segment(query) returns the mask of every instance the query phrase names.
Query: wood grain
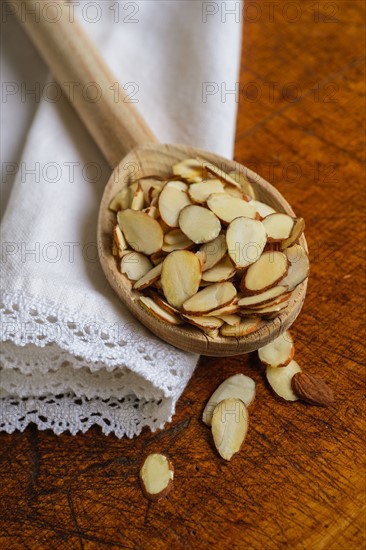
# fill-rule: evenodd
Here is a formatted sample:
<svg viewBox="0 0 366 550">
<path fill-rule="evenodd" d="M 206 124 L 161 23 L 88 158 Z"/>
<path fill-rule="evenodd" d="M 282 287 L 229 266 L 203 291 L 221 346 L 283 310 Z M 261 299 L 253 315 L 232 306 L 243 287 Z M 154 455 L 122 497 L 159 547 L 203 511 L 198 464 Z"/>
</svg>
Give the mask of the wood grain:
<svg viewBox="0 0 366 550">
<path fill-rule="evenodd" d="M 0 548 L 12 549 L 195 548 L 217 548 L 350 550 L 365 546 L 365 500 L 363 427 L 365 305 L 364 282 L 364 138 L 360 131 L 364 100 L 364 2 L 358 1 L 319 2 L 319 14 L 313 2 L 295 2 L 302 13 L 296 21 L 289 21 L 282 12 L 287 2 L 278 0 L 272 18 L 264 13 L 256 22 L 246 21 L 240 86 L 256 83 L 263 93 L 255 102 L 241 94 L 235 158 L 275 184 L 306 222 L 312 269 L 305 306 L 293 330 L 296 341 L 296 358 L 305 369 L 323 377 L 334 390 L 337 403 L 326 411 L 298 403 L 285 405 L 272 396 L 254 355 L 202 360 L 178 405 L 173 422 L 164 431 L 153 434 L 147 431 L 134 441 L 102 436 L 97 428 L 79 437 L 38 432 L 33 428 L 11 435 L 1 434 L 1 471 Z M 243 451 L 228 465 L 213 450 L 209 429 L 199 420 L 205 403 L 220 382 L 239 371 L 249 375 L 257 381 L 257 397 L 250 409 L 250 428 Z M 153 451 L 165 452 L 173 461 L 176 473 L 174 489 L 164 501 L 152 505 L 142 497 L 137 476 L 143 455 Z M 282 92 L 292 82 L 302 91 L 296 101 L 289 101 Z M 329 21 L 331 5 L 336 7 L 335 22 Z M 272 83 L 276 83 L 273 96 L 267 95 Z"/>
</svg>

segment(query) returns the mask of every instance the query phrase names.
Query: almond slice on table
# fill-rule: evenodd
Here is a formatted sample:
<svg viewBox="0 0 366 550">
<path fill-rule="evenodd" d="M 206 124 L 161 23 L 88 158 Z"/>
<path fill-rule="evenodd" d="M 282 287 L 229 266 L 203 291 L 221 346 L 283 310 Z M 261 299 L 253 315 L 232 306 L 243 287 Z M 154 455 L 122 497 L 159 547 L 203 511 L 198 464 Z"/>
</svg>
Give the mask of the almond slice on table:
<svg viewBox="0 0 366 550">
<path fill-rule="evenodd" d="M 247 177 L 241 172 L 233 171 L 235 172 L 229 172 L 229 177 L 235 180 L 240 186 L 242 191 L 253 199 L 255 199 L 255 192 L 253 187 L 251 183 Z"/>
<path fill-rule="evenodd" d="M 287 275 L 280 281 L 280 284 L 287 286 L 289 291 L 292 291 L 308 277 L 310 269 L 309 259 L 307 254 L 303 247 L 296 244 L 284 250 L 285 255 L 286 255 L 290 263 Z"/>
<path fill-rule="evenodd" d="M 131 251 L 126 254 L 122 257 L 120 266 L 122 274 L 126 275 L 130 281 L 137 281 L 143 277 L 147 272 L 151 270 L 153 266 L 149 259 L 144 255 L 140 253 Z"/>
<path fill-rule="evenodd" d="M 282 285 L 278 285 L 273 287 L 262 293 L 250 296 L 246 296 L 238 301 L 238 306 L 245 307 L 249 308 L 253 306 L 263 306 L 274 299 L 278 297 L 287 293 L 287 287 Z"/>
<path fill-rule="evenodd" d="M 146 288 L 152 284 L 160 277 L 162 270 L 162 262 L 151 269 L 142 277 L 138 280 L 136 282 L 133 287 L 136 290 L 141 290 L 145 288 Z"/>
<path fill-rule="evenodd" d="M 161 320 L 173 325 L 179 325 L 183 323 L 179 315 L 174 314 L 169 312 L 158 304 L 150 297 L 141 295 L 143 296 L 138 297 L 142 307 L 154 316 Z"/>
<path fill-rule="evenodd" d="M 232 302 L 237 293 L 234 285 L 228 281 L 223 283 L 215 283 L 205 288 L 184 302 L 182 306 L 184 313 L 193 314 L 193 315 L 198 314 L 205 313 L 224 306 Z"/>
<path fill-rule="evenodd" d="M 191 252 L 183 250 L 173 252 L 166 257 L 163 263 L 161 277 L 162 288 L 165 296 L 170 305 L 178 308 L 192 296 L 196 294 L 199 288 L 201 277 L 201 265 L 196 255 Z"/>
<path fill-rule="evenodd" d="M 139 185 L 138 183 L 137 188 L 132 197 L 131 206 L 129 207 L 133 210 L 139 211 L 143 209 L 144 205 L 144 194 L 142 188 L 140 184 Z"/>
<path fill-rule="evenodd" d="M 277 212 L 270 206 L 260 201 L 255 200 L 251 200 L 249 203 L 253 206 L 260 215 L 263 219 L 264 218 L 271 214 L 272 214 Z"/>
<path fill-rule="evenodd" d="M 240 217 L 233 220 L 229 225 L 227 229 L 226 237 L 228 252 L 230 256 L 237 268 L 244 268 L 257 261 L 260 257 L 267 241 L 267 237 L 265 229 L 262 222 L 244 217 Z"/>
<path fill-rule="evenodd" d="M 293 245 L 299 238 L 303 232 L 305 228 L 305 222 L 303 218 L 296 218 L 291 233 L 288 238 L 283 240 L 280 247 L 282 250 L 287 248 Z"/>
<path fill-rule="evenodd" d="M 323 379 L 312 374 L 300 372 L 294 375 L 291 380 L 291 386 L 293 391 L 298 398 L 312 405 L 321 406 L 329 406 L 334 403 L 334 396 L 332 391 Z"/>
<path fill-rule="evenodd" d="M 226 237 L 223 233 L 210 242 L 203 245 L 196 254 L 201 255 L 205 258 L 203 265 L 203 272 L 207 271 L 216 265 L 225 255 L 227 251 L 227 246 Z"/>
<path fill-rule="evenodd" d="M 204 204 L 207 200 L 210 195 L 214 193 L 224 193 L 224 185 L 220 180 L 216 179 L 209 180 L 203 181 L 199 183 L 191 184 L 188 191 L 188 195 L 193 203 Z"/>
<path fill-rule="evenodd" d="M 227 324 L 223 325 L 220 330 L 220 334 L 223 336 L 239 338 L 246 336 L 250 334 L 256 330 L 259 326 L 261 321 L 259 317 L 255 317 L 253 316 L 241 321 L 239 325 L 234 326 Z"/>
<path fill-rule="evenodd" d="M 245 405 L 241 399 L 233 398 L 228 398 L 219 402 L 214 409 L 211 421 L 211 429 L 215 446 L 221 457 L 228 461 L 240 450 L 247 434 L 249 423 L 248 413 Z"/>
<path fill-rule="evenodd" d="M 202 419 L 206 425 L 211 426 L 213 412 L 218 403 L 219 403 L 225 399 L 232 398 L 240 399 L 245 405 L 247 408 L 254 401 L 255 395 L 255 388 L 256 388 L 254 380 L 243 374 L 238 374 L 231 376 L 221 383 L 211 396 L 204 409 Z"/>
<path fill-rule="evenodd" d="M 182 318 L 192 324 L 206 331 L 213 331 L 219 329 L 223 325 L 223 321 L 220 319 L 214 317 L 185 315 L 183 313 Z"/>
<path fill-rule="evenodd" d="M 205 169 L 203 162 L 196 159 L 186 159 L 178 163 L 173 166 L 173 174 L 181 177 L 190 183 L 200 182 L 207 177 L 207 172 Z"/>
<path fill-rule="evenodd" d="M 274 392 L 280 397 L 288 401 L 294 401 L 298 400 L 298 398 L 293 391 L 291 382 L 294 375 L 297 373 L 301 372 L 301 368 L 295 360 L 292 360 L 288 365 L 282 368 L 272 367 L 268 366 L 266 369 L 266 376 L 269 383 Z"/>
<path fill-rule="evenodd" d="M 236 272 L 236 268 L 233 264 L 229 256 L 226 256 L 212 268 L 203 272 L 202 276 L 202 280 L 208 282 L 221 282 L 229 279 L 234 276 Z"/>
<path fill-rule="evenodd" d="M 240 285 L 241 290 L 247 295 L 262 293 L 271 287 L 276 285 L 281 280 L 281 285 L 286 286 L 286 284 L 283 280 L 288 270 L 288 261 L 287 257 L 284 253 L 276 251 L 268 251 L 263 253 L 261 257 L 253 264 L 249 266 L 242 278 Z"/>
<path fill-rule="evenodd" d="M 208 208 L 223 222 L 228 224 L 236 218 L 245 217 L 254 219 L 256 216 L 256 210 L 251 204 L 242 199 L 236 198 L 224 193 L 214 193 L 208 197 L 207 204 Z"/>
<path fill-rule="evenodd" d="M 294 224 L 294 219 L 286 214 L 280 213 L 274 213 L 266 216 L 262 223 L 265 227 L 268 239 L 268 242 L 278 242 L 288 238 L 292 231 Z"/>
<path fill-rule="evenodd" d="M 131 194 L 129 186 L 124 188 L 118 192 L 112 200 L 109 205 L 109 209 L 112 211 L 116 212 L 129 208 L 130 204 L 130 200 Z"/>
<path fill-rule="evenodd" d="M 180 226 L 178 221 L 181 210 L 186 206 L 191 204 L 188 194 L 186 192 L 171 186 L 170 183 L 166 184 L 159 196 L 158 202 L 158 206 L 161 218 L 171 229 Z"/>
<path fill-rule="evenodd" d="M 183 233 L 196 244 L 205 243 L 211 241 L 217 237 L 221 230 L 221 225 L 219 219 L 209 210 L 201 206 L 195 205 L 189 205 L 182 209 L 179 215 L 179 226 Z"/>
<path fill-rule="evenodd" d="M 129 209 L 118 212 L 117 217 L 118 223 L 130 247 L 139 252 L 150 255 L 161 250 L 163 243 L 163 232 L 159 223 L 154 219 L 144 212 Z"/>
<path fill-rule="evenodd" d="M 146 458 L 140 470 L 140 480 L 142 489 L 145 496 L 152 501 L 157 501 L 168 495 L 173 487 L 174 472 L 174 468 L 170 460 L 164 455 L 156 453 L 152 453 Z"/>
<path fill-rule="evenodd" d="M 222 315 L 218 317 L 225 323 L 231 326 L 238 326 L 242 321 L 241 317 L 239 315 L 233 314 L 230 314 L 226 315 Z"/>
<path fill-rule="evenodd" d="M 209 173 L 213 174 L 219 178 L 221 180 L 230 185 L 238 188 L 241 189 L 241 187 L 239 183 L 226 172 L 215 165 L 211 164 L 207 162 L 203 162 L 206 169 Z"/>
<path fill-rule="evenodd" d="M 290 363 L 294 356 L 295 349 L 293 339 L 289 331 L 287 330 L 271 342 L 259 349 L 258 350 L 258 356 L 260 360 L 264 365 L 274 367 L 284 367 Z"/>
</svg>

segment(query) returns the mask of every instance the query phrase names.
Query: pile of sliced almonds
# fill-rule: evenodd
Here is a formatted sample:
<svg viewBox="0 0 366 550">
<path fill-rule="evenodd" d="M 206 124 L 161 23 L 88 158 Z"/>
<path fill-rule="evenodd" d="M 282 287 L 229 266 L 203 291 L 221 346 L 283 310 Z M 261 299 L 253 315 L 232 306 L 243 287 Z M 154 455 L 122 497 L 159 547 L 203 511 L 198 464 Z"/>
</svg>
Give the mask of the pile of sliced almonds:
<svg viewBox="0 0 366 550">
<path fill-rule="evenodd" d="M 258 328 L 261 318 L 273 318 L 287 307 L 292 293 L 309 275 L 309 262 L 307 252 L 297 242 L 304 229 L 304 219 L 277 212 L 267 204 L 258 201 L 251 183 L 239 172 L 226 173 L 216 166 L 197 159 L 187 159 L 172 167 L 172 176 L 163 180 L 157 177 L 145 177 L 120 191 L 111 202 L 109 208 L 116 213 L 117 223 L 114 229 L 113 250 L 121 272 L 141 294 L 140 301 L 142 307 L 161 320 L 174 325 L 188 323 L 213 336 L 241 337 L 251 333 Z"/>
</svg>

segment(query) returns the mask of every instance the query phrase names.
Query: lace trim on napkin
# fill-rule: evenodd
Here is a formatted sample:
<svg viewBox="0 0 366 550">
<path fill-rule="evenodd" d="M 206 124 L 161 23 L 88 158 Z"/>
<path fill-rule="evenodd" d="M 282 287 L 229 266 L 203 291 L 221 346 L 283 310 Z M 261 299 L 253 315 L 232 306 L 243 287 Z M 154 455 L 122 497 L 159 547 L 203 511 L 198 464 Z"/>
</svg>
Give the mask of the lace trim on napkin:
<svg viewBox="0 0 366 550">
<path fill-rule="evenodd" d="M 0 353 L 0 388 L 2 392 L 1 405 L 0 430 L 11 432 L 17 429 L 23 430 L 29 422 L 35 422 L 40 429 L 51 428 L 56 434 L 69 429 L 70 433 L 84 432 L 93 424 L 99 425 L 106 434 L 113 432 L 119 437 L 138 435 L 144 425 L 154 430 L 170 420 L 174 412 L 176 402 L 194 370 L 197 357 L 182 352 L 161 342 L 136 324 L 124 325 L 116 337 L 116 327 L 101 326 L 94 320 L 50 303 L 42 303 L 21 292 L 3 292 L 0 305 L 1 337 L 3 344 Z M 155 367 L 163 365 L 164 369 Z"/>
</svg>

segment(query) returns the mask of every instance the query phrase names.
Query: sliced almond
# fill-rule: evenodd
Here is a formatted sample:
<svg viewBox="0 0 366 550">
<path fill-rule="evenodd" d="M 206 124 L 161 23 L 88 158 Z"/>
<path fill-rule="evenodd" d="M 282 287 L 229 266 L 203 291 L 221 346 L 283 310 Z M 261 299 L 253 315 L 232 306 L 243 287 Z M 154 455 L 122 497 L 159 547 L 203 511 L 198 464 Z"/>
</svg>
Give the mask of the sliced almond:
<svg viewBox="0 0 366 550">
<path fill-rule="evenodd" d="M 201 290 L 183 303 L 183 312 L 190 314 L 198 314 L 205 313 L 223 306 L 231 302 L 235 297 L 237 292 L 233 284 L 229 282 L 222 283 L 215 283 Z"/>
<path fill-rule="evenodd" d="M 225 323 L 231 326 L 238 326 L 241 322 L 242 321 L 240 316 L 235 314 L 229 314 L 227 315 L 220 315 L 220 317 L 219 318 Z"/>
<path fill-rule="evenodd" d="M 283 285 L 279 285 L 274 287 L 273 287 L 262 293 L 250 296 L 246 296 L 238 301 L 238 305 L 242 307 L 262 306 L 271 301 L 275 298 L 284 294 L 287 293 L 287 287 Z"/>
<path fill-rule="evenodd" d="M 282 250 L 287 248 L 293 245 L 299 238 L 303 232 L 305 228 L 305 222 L 303 218 L 297 218 L 293 226 L 291 233 L 288 238 L 282 241 L 281 244 L 281 248 Z"/>
<path fill-rule="evenodd" d="M 118 224 L 116 224 L 114 228 L 113 235 L 114 233 L 114 241 L 116 245 L 118 253 L 118 254 L 121 258 L 123 252 L 128 249 L 128 245 L 120 228 Z"/>
<path fill-rule="evenodd" d="M 250 197 L 248 195 L 244 194 L 242 190 L 237 187 L 232 186 L 228 184 L 224 186 L 224 192 L 230 196 L 233 197 L 249 202 L 250 201 Z"/>
<path fill-rule="evenodd" d="M 139 185 L 141 186 L 143 193 L 144 197 L 144 201 L 146 204 L 150 204 L 150 199 L 149 192 L 151 188 L 160 189 L 162 188 L 165 183 L 165 181 L 158 180 L 156 177 L 144 177 L 139 180 Z"/>
<path fill-rule="evenodd" d="M 144 255 L 140 253 L 136 252 L 130 252 L 125 255 L 122 258 L 120 266 L 122 274 L 126 275 L 130 281 L 137 281 L 143 277 L 147 272 L 151 270 L 153 266 L 149 259 Z"/>
<path fill-rule="evenodd" d="M 264 306 L 261 308 L 240 309 L 238 313 L 244 317 L 249 317 L 255 315 L 257 315 L 261 317 L 270 318 L 276 317 L 280 312 L 287 308 L 288 304 L 289 303 L 286 303 L 273 306 Z"/>
<path fill-rule="evenodd" d="M 109 204 L 109 209 L 115 212 L 129 208 L 130 204 L 130 187 L 126 187 L 119 191 Z"/>
<path fill-rule="evenodd" d="M 182 318 L 186 320 L 190 323 L 206 331 L 211 331 L 216 330 L 223 325 L 223 320 L 213 317 L 196 316 L 188 315 L 182 315 Z"/>
<path fill-rule="evenodd" d="M 186 238 L 186 241 L 178 242 L 175 244 L 170 245 L 168 244 L 163 244 L 162 250 L 168 254 L 174 251 L 179 250 L 185 250 L 190 249 L 193 245 L 194 244 L 190 239 Z"/>
<path fill-rule="evenodd" d="M 188 194 L 193 203 L 204 204 L 207 200 L 210 195 L 214 193 L 224 193 L 224 186 L 222 182 L 216 179 L 209 180 L 203 181 L 199 183 L 191 184 L 188 191 Z"/>
<path fill-rule="evenodd" d="M 206 261 L 207 255 L 206 257 L 206 252 L 203 250 L 201 249 L 196 252 L 196 254 L 197 258 L 198 256 L 202 269 Z"/>
<path fill-rule="evenodd" d="M 161 216 L 160 215 L 158 208 L 154 206 L 150 206 L 142 210 L 143 212 L 147 214 L 151 217 L 155 219 L 157 219 Z"/>
<path fill-rule="evenodd" d="M 210 242 L 203 245 L 196 254 L 198 255 L 202 255 L 202 259 L 204 256 L 205 258 L 203 266 L 203 271 L 206 271 L 214 267 L 225 255 L 227 251 L 226 235 L 220 235 Z"/>
<path fill-rule="evenodd" d="M 170 305 L 178 308 L 198 291 L 199 285 L 201 278 L 201 266 L 199 260 L 195 254 L 188 251 L 183 250 L 181 251 L 175 251 L 168 255 L 163 262 L 161 278 L 163 291 L 166 298 Z"/>
<path fill-rule="evenodd" d="M 236 267 L 240 268 L 244 268 L 257 261 L 261 255 L 267 240 L 266 232 L 262 222 L 244 217 L 240 217 L 233 220 L 228 227 L 226 237 L 228 252 Z"/>
<path fill-rule="evenodd" d="M 301 372 L 301 368 L 295 360 L 292 360 L 288 365 L 282 368 L 270 367 L 269 365 L 266 369 L 266 376 L 269 383 L 274 392 L 279 396 L 284 399 L 288 401 L 294 401 L 298 400 L 298 398 L 293 391 L 291 386 L 291 382 L 292 378 L 296 373 Z"/>
<path fill-rule="evenodd" d="M 248 412 L 245 405 L 241 399 L 233 398 L 228 398 L 219 402 L 214 409 L 211 421 L 211 429 L 215 446 L 221 457 L 229 461 L 241 448 L 247 433 L 249 422 Z"/>
<path fill-rule="evenodd" d="M 279 306 L 281 303 L 283 308 L 287 307 L 288 304 L 292 295 L 292 293 L 291 292 L 287 292 L 274 299 L 263 304 L 258 304 L 250 306 L 250 307 L 253 311 L 257 310 L 261 310 L 264 308 L 269 308 L 275 306 Z"/>
<path fill-rule="evenodd" d="M 212 395 L 207 403 L 203 412 L 202 419 L 206 425 L 211 426 L 213 412 L 218 403 L 219 403 L 225 399 L 232 398 L 240 399 L 247 407 L 254 401 L 255 395 L 255 383 L 253 379 L 243 374 L 236 374 L 228 378 L 221 384 L 218 387 Z"/>
<path fill-rule="evenodd" d="M 137 210 L 138 211 L 143 209 L 144 205 L 144 194 L 142 188 L 140 184 L 138 184 L 137 188 L 133 195 L 130 208 L 133 210 Z"/>
<path fill-rule="evenodd" d="M 209 173 L 213 174 L 226 183 L 238 188 L 241 189 L 241 187 L 239 183 L 227 173 L 223 170 L 215 165 L 205 162 L 204 161 L 204 165 L 206 169 Z"/>
<path fill-rule="evenodd" d="M 173 486 L 174 472 L 174 468 L 170 460 L 164 455 L 156 453 L 149 455 L 145 460 L 140 471 L 140 481 L 144 495 L 151 501 L 157 501 L 163 498 L 169 494 Z"/>
<path fill-rule="evenodd" d="M 145 288 L 146 288 L 152 284 L 160 277 L 162 270 L 162 262 L 151 269 L 140 279 L 134 284 L 133 288 L 136 290 L 141 290 Z"/>
<path fill-rule="evenodd" d="M 179 215 L 183 208 L 191 204 L 191 202 L 186 192 L 171 186 L 172 185 L 167 184 L 160 193 L 158 201 L 158 206 L 161 218 L 170 228 L 178 227 L 179 223 L 178 224 Z"/>
<path fill-rule="evenodd" d="M 142 212 L 129 209 L 118 212 L 117 217 L 118 223 L 130 247 L 139 252 L 150 255 L 161 250 L 163 243 L 163 232 L 158 222 L 147 214 Z"/>
<path fill-rule="evenodd" d="M 191 183 L 199 182 L 207 177 L 207 173 L 204 167 L 203 162 L 196 159 L 186 159 L 173 166 L 173 174 L 180 176 L 184 179 Z"/>
<path fill-rule="evenodd" d="M 260 318 L 253 316 L 241 321 L 242 322 L 238 325 L 233 326 L 228 324 L 223 325 L 220 330 L 220 334 L 223 336 L 239 338 L 246 336 L 250 334 L 256 330 L 259 326 L 260 322 Z"/>
<path fill-rule="evenodd" d="M 172 315 L 180 317 L 180 312 L 166 301 L 156 292 L 150 291 L 150 296 L 154 301 L 157 304 L 163 309 Z"/>
<path fill-rule="evenodd" d="M 189 186 L 184 182 L 177 180 L 172 180 L 167 182 L 166 186 L 169 186 L 170 188 L 174 188 L 181 191 L 186 192 L 188 191 Z"/>
<path fill-rule="evenodd" d="M 261 257 L 253 264 L 248 269 L 241 280 L 240 287 L 243 292 L 248 295 L 262 293 L 271 287 L 276 285 L 280 280 L 282 286 L 288 286 L 282 281 L 288 270 L 288 261 L 286 256 L 284 253 L 276 251 L 268 251 L 263 253 Z"/>
<path fill-rule="evenodd" d="M 288 259 L 290 263 L 287 275 L 280 281 L 280 284 L 287 286 L 289 291 L 292 291 L 308 277 L 310 269 L 309 259 L 307 254 L 303 247 L 296 244 L 284 250 L 284 252 Z"/>
<path fill-rule="evenodd" d="M 221 316 L 231 315 L 237 313 L 239 309 L 238 305 L 234 302 L 227 305 L 214 310 L 205 314 L 207 316 L 215 316 L 221 318 L 223 317 Z"/>
<path fill-rule="evenodd" d="M 295 349 L 292 337 L 289 331 L 287 330 L 271 342 L 258 350 L 258 356 L 261 362 L 267 366 L 270 366 L 276 368 L 288 365 L 294 356 Z"/>
<path fill-rule="evenodd" d="M 139 300 L 142 306 L 146 310 L 159 319 L 173 325 L 179 325 L 183 323 L 179 315 L 175 315 L 169 312 L 154 301 L 151 297 L 145 296 L 140 296 Z"/>
<path fill-rule="evenodd" d="M 241 199 L 230 196 L 225 193 L 214 193 L 207 199 L 207 205 L 212 212 L 223 222 L 228 224 L 236 218 L 245 217 L 254 219 L 256 216 L 256 209 L 249 203 Z"/>
<path fill-rule="evenodd" d="M 236 272 L 236 268 L 233 264 L 229 256 L 226 256 L 212 268 L 205 271 L 202 275 L 202 280 L 208 282 L 220 282 L 225 281 L 229 279 L 234 276 Z"/>
<path fill-rule="evenodd" d="M 175 244 L 179 242 L 187 240 L 187 238 L 185 234 L 178 228 L 171 230 L 164 235 L 164 242 L 167 244 Z"/>
<path fill-rule="evenodd" d="M 155 265 L 157 265 L 162 262 L 165 258 L 166 256 L 163 252 L 162 250 L 161 250 L 156 253 L 152 254 L 150 257 L 151 262 Z"/>
<path fill-rule="evenodd" d="M 276 211 L 270 206 L 260 201 L 255 200 L 251 200 L 250 203 L 256 210 L 260 215 L 263 219 L 264 218 L 271 214 L 276 213 Z"/>
<path fill-rule="evenodd" d="M 118 248 L 114 239 L 113 238 L 112 247 L 112 255 L 115 256 L 119 256 L 119 252 Z"/>
<path fill-rule="evenodd" d="M 210 242 L 220 234 L 221 226 L 219 219 L 209 210 L 203 207 L 195 205 L 190 205 L 182 209 L 179 215 L 179 227 L 187 237 L 197 244 Z"/>
<path fill-rule="evenodd" d="M 247 177 L 241 172 L 233 171 L 235 172 L 229 172 L 229 177 L 230 177 L 236 181 L 240 186 L 243 192 L 248 195 L 253 199 L 255 198 L 255 192 L 253 187 L 251 183 Z"/>
<path fill-rule="evenodd" d="M 278 242 L 288 238 L 292 231 L 294 224 L 294 219 L 286 214 L 280 213 L 269 214 L 263 221 L 263 224 L 265 227 L 269 243 L 270 242 Z"/>
</svg>

